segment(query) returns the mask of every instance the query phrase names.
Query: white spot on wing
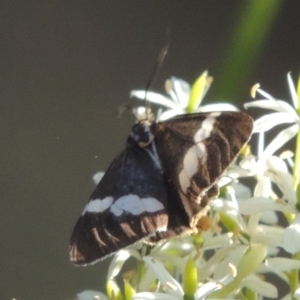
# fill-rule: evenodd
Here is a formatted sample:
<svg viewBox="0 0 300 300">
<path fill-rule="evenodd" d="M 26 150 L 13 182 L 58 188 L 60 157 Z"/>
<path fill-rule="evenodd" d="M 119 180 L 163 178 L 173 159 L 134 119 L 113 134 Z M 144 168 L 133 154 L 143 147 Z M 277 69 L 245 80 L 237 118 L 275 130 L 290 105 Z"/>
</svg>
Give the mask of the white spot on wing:
<svg viewBox="0 0 300 300">
<path fill-rule="evenodd" d="M 157 228 L 157 232 L 163 232 L 167 231 L 167 225 L 165 225 Z"/>
<path fill-rule="evenodd" d="M 164 207 L 162 203 L 156 199 L 151 197 L 149 198 L 142 198 L 141 200 L 144 206 L 146 211 L 149 212 L 155 212 L 164 209 Z"/>
<path fill-rule="evenodd" d="M 217 112 L 212 112 L 208 115 L 211 117 L 219 117 L 221 114 L 221 112 L 215 111 Z"/>
<path fill-rule="evenodd" d="M 109 208 L 113 202 L 113 197 L 106 197 L 103 199 L 96 199 L 91 201 L 86 205 L 84 210 L 82 214 L 83 215 L 87 212 L 97 213 L 102 212 Z"/>
<path fill-rule="evenodd" d="M 121 197 L 114 202 L 110 209 L 110 210 L 115 216 L 119 216 L 123 213 L 129 213 L 133 215 L 139 215 L 143 213 L 149 212 L 153 213 L 161 210 L 165 208 L 164 207 L 163 204 L 156 199 L 154 198 L 140 198 L 136 195 L 131 194 Z"/>
<path fill-rule="evenodd" d="M 183 192 L 186 192 L 186 189 L 189 187 L 190 183 L 190 178 L 197 172 L 198 168 L 199 152 L 198 154 L 199 150 L 198 150 L 196 145 L 194 145 L 187 151 L 184 157 L 183 164 L 183 168 L 179 174 L 179 181 L 181 188 Z"/>
<path fill-rule="evenodd" d="M 205 144 L 202 141 L 210 136 L 213 130 L 216 119 L 220 114 L 219 112 L 213 112 L 204 120 L 202 124 L 200 129 L 196 132 L 193 139 L 195 144 L 187 151 L 184 157 L 183 162 L 183 168 L 179 174 L 179 181 L 182 191 L 185 193 L 190 184 L 190 180 L 193 175 L 197 173 L 198 170 L 199 160 L 205 160 L 206 148 Z"/>
<path fill-rule="evenodd" d="M 206 148 L 204 144 L 205 143 L 200 142 L 195 145 L 196 149 L 196 152 L 199 159 L 200 157 L 200 159 L 204 157 L 206 152 Z"/>
<path fill-rule="evenodd" d="M 110 210 L 115 216 L 119 216 L 124 212 L 129 210 L 133 212 L 133 214 L 138 214 L 137 212 L 141 213 L 140 212 L 141 210 L 140 199 L 138 196 L 130 194 L 131 195 L 128 195 L 121 197 L 115 201 L 113 205 L 111 206 Z"/>
<path fill-rule="evenodd" d="M 185 193 L 190 184 L 190 179 L 184 169 L 180 172 L 179 177 L 179 181 L 182 191 Z"/>
<path fill-rule="evenodd" d="M 194 142 L 196 143 L 200 142 L 205 139 L 209 137 L 213 129 L 216 118 L 211 115 L 212 116 L 207 117 L 203 122 L 200 129 L 198 130 L 194 136 Z"/>
<path fill-rule="evenodd" d="M 191 177 L 197 172 L 198 168 L 198 159 L 197 148 L 196 146 L 192 146 L 186 153 L 184 157 L 183 164 L 183 168 L 189 177 Z"/>
<path fill-rule="evenodd" d="M 181 188 L 183 192 L 186 192 L 186 189 L 189 187 L 190 183 L 190 178 L 195 174 L 198 172 L 199 159 L 200 159 L 204 160 L 205 158 L 206 148 L 204 144 L 205 143 L 200 142 L 190 148 L 186 153 L 183 162 L 183 168 L 179 174 L 179 181 Z"/>
</svg>

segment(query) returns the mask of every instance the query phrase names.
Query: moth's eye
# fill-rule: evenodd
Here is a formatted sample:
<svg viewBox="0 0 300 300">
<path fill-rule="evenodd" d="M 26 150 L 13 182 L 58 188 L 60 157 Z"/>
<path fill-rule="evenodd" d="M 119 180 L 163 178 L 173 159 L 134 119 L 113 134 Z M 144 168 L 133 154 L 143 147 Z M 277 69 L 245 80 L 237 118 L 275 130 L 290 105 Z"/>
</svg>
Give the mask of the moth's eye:
<svg viewBox="0 0 300 300">
<path fill-rule="evenodd" d="M 146 147 L 153 141 L 154 137 L 150 129 L 150 127 L 151 123 L 148 121 L 144 121 L 140 122 L 133 127 L 130 135 L 136 142 L 139 146 L 143 148 Z"/>
</svg>

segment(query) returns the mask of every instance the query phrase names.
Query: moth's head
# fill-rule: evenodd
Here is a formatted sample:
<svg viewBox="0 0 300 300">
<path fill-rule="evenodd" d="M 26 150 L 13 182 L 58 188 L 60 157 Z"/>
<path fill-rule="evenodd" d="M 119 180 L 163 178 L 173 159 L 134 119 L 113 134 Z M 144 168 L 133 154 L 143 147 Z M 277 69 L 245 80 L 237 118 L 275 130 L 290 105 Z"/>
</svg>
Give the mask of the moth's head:
<svg viewBox="0 0 300 300">
<path fill-rule="evenodd" d="M 135 117 L 137 122 L 144 122 L 148 120 L 152 122 L 155 121 L 155 118 L 153 113 L 150 107 L 142 106 L 137 106 L 139 107 L 132 108 L 132 113 L 133 113 Z"/>
<path fill-rule="evenodd" d="M 130 134 L 130 139 L 134 141 L 139 147 L 144 148 L 146 147 L 153 141 L 154 137 L 153 132 L 152 134 L 151 127 L 152 127 L 154 123 L 149 120 L 142 120 L 144 121 L 139 121 L 138 123 L 134 125 Z"/>
</svg>

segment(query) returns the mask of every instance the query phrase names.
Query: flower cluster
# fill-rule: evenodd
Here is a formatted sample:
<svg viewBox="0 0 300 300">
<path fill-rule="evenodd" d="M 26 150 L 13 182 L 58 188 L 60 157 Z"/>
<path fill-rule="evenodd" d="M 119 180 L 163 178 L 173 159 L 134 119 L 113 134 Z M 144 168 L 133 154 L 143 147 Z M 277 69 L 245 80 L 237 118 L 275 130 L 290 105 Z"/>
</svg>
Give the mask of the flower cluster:
<svg viewBox="0 0 300 300">
<path fill-rule="evenodd" d="M 300 299 L 298 272 L 300 268 L 300 196 L 299 178 L 300 174 L 300 109 L 298 103 L 300 98 L 299 85 L 297 91 L 289 73 L 288 80 L 292 101 L 292 106 L 285 101 L 276 99 L 255 85 L 252 91 L 254 97 L 256 93 L 265 98 L 244 104 L 246 108 L 254 108 L 266 109 L 273 112 L 264 115 L 255 121 L 254 133 L 258 136 L 258 150 L 243 149 L 240 159 L 233 164 L 219 183 L 221 195 L 211 203 L 210 217 L 204 218 L 202 227 L 206 230 L 195 236 L 178 237 L 152 247 L 140 243 L 118 252 L 112 260 L 107 277 L 107 296 L 95 291 L 85 291 L 77 296 L 78 300 L 103 299 L 122 300 L 136 299 L 186 299 L 190 300 L 235 298 L 244 299 L 260 299 L 264 297 L 278 299 L 280 290 L 285 288 L 286 292 L 281 295 L 282 299 Z M 167 96 L 148 91 L 132 91 L 131 95 L 168 108 L 157 116 L 161 120 L 165 120 L 177 114 L 206 111 L 238 110 L 231 104 L 219 104 L 199 106 L 212 81 L 205 71 L 191 87 L 186 81 L 172 77 L 166 84 Z M 130 258 L 136 259 L 136 268 L 132 271 L 121 274 L 124 263 Z M 286 143 L 296 136 L 296 151 L 286 150 Z M 265 147 L 265 135 L 272 130 L 275 137 Z M 279 284 L 266 280 L 266 274 L 275 274 Z M 286 123 L 291 125 L 276 132 L 277 126 Z M 118 283 L 121 277 L 124 282 L 121 289 Z"/>
</svg>

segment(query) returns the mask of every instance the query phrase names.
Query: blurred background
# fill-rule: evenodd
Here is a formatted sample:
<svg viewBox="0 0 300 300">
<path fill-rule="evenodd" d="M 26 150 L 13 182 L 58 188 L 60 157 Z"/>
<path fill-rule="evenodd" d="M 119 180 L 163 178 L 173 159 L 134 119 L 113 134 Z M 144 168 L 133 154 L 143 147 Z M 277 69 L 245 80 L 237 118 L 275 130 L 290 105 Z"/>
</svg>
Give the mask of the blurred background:
<svg viewBox="0 0 300 300">
<path fill-rule="evenodd" d="M 103 290 L 109 260 L 88 268 L 75 268 L 68 260 L 68 241 L 74 225 L 94 187 L 92 176 L 95 172 L 106 169 L 110 162 L 123 148 L 134 119 L 130 113 L 125 113 L 120 120 L 117 116 L 117 107 L 125 103 L 133 103 L 129 98 L 130 90 L 145 87 L 159 52 L 166 43 L 168 29 L 171 39 L 170 49 L 153 89 L 163 92 L 165 79 L 174 75 L 192 83 L 206 68 L 215 79 L 203 103 L 225 101 L 234 103 L 240 107 L 248 100 L 251 86 L 259 81 L 263 88 L 279 98 L 290 100 L 286 77 L 287 72 L 292 71 L 293 79 L 298 80 L 300 61 L 300 1 L 265 0 L 261 1 L 233 0 L 221 1 L 94 1 L 37 1 L 0 0 L 0 6 L 0 85 L 0 206 L 0 299 L 69 299 L 84 289 Z"/>
</svg>

